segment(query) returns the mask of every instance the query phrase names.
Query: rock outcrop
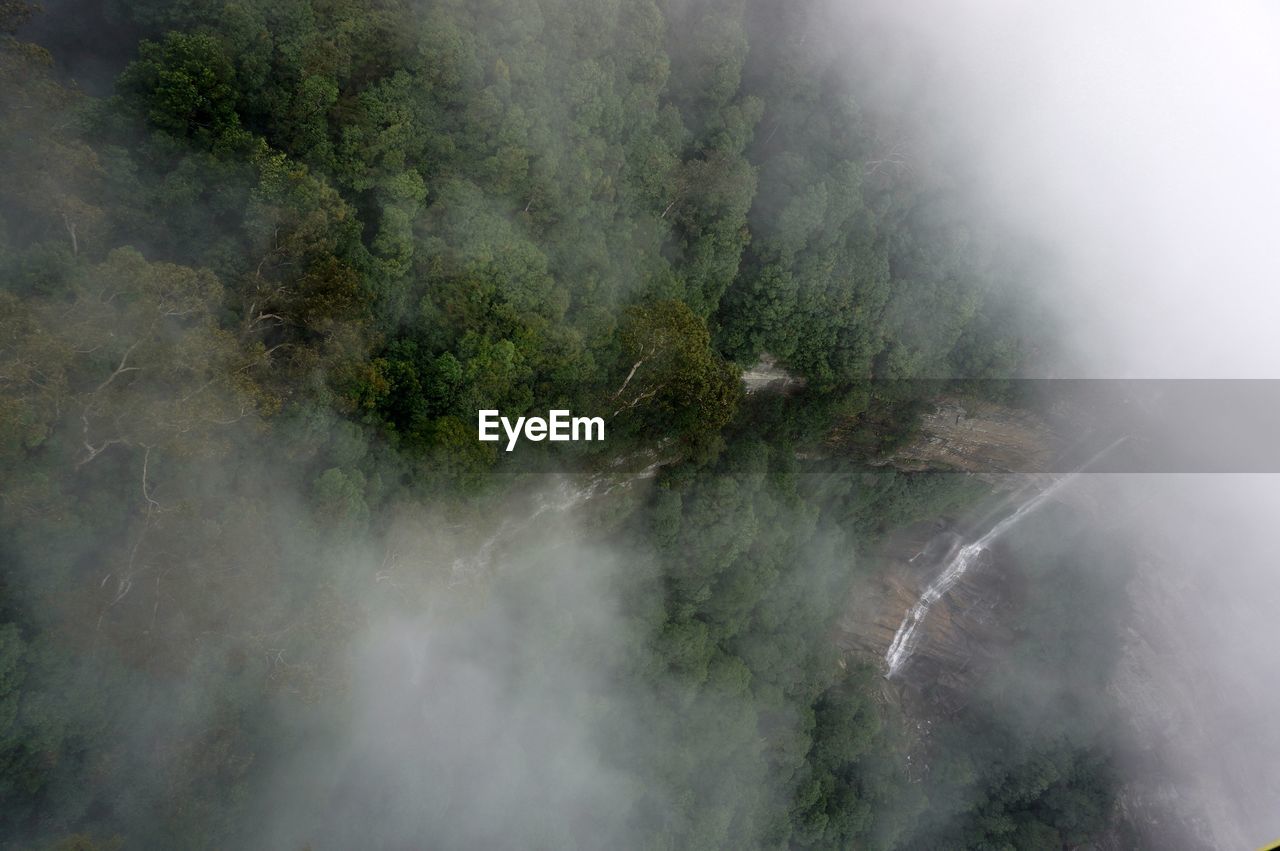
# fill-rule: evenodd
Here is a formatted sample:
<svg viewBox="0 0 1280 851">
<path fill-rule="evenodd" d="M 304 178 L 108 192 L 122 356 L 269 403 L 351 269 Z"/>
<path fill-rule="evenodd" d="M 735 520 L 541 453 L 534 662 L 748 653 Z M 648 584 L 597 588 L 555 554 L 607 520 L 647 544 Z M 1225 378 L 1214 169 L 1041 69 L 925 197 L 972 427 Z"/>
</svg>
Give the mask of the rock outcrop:
<svg viewBox="0 0 1280 851">
<path fill-rule="evenodd" d="M 1041 417 L 1030 411 L 1008 407 L 991 402 L 966 400 L 956 397 L 942 397 L 935 402 L 932 410 L 922 417 L 918 436 L 905 447 L 893 453 L 886 461 L 899 469 L 910 470 L 939 469 L 984 473 L 1038 473 L 1050 470 L 1055 459 L 1062 451 L 1064 442 Z"/>
<path fill-rule="evenodd" d="M 1128 588 L 1129 617 L 1109 691 L 1121 710 L 1116 717 L 1115 754 L 1122 778 L 1111 833 L 1097 847 L 1111 851 L 1133 846 L 1201 849 L 1256 846 L 1260 840 L 1243 829 L 1246 814 L 1266 812 L 1280 791 L 1264 770 L 1237 777 L 1220 766 L 1256 765 L 1244 752 L 1274 732 L 1203 724 L 1206 704 L 1265 704 L 1267 685 L 1239 675 L 1233 680 L 1196 665 L 1212 655 L 1203 645 L 1213 640 L 1189 627 L 1207 621 L 1200 610 L 1211 599 L 1231 600 L 1232 594 L 1213 593 L 1215 578 L 1199 563 L 1162 550 L 1162 541 L 1136 537 L 1140 556 Z M 884 461 L 903 470 L 957 470 L 980 476 L 994 487 L 991 504 L 976 506 L 963 518 L 937 520 L 903 529 L 870 554 L 874 579 L 858 587 L 837 630 L 836 642 L 849 655 L 880 666 L 906 614 L 944 567 L 954 548 L 981 535 L 1019 487 L 1044 487 L 1063 447 L 1061 420 L 1053 427 L 1036 415 L 991 404 L 941 398 L 925 417 L 918 437 Z M 922 772 L 932 724 L 963 707 L 975 683 L 1014 637 L 1010 628 L 1021 604 L 1020 571 L 1010 570 L 998 541 L 929 611 L 913 654 L 899 674 L 885 681 L 884 698 L 900 704 L 920 744 L 908 758 L 911 772 Z M 1104 480 L 1084 478 L 1057 496 L 1087 511 L 1118 510 Z M 1248 615 L 1227 611 L 1206 619 L 1214 623 L 1248 623 Z M 1226 683 L 1250 692 L 1225 702 L 1212 691 Z"/>
<path fill-rule="evenodd" d="M 928 702 L 930 715 L 955 709 L 963 699 L 974 673 L 983 670 L 995 650 L 1012 638 L 1007 624 L 1016 601 L 1016 588 L 1000 571 L 997 545 L 968 570 L 931 609 L 921 624 L 918 642 L 909 660 L 890 682 L 900 696 Z M 857 589 L 838 628 L 837 644 L 848 653 L 883 668 L 885 655 L 906 615 L 928 585 L 938 576 L 957 549 L 981 533 L 965 524 L 939 522 L 914 525 L 885 543 L 874 557 L 876 581 Z"/>
<path fill-rule="evenodd" d="M 764 391 L 775 392 L 787 392 L 804 386 L 804 379 L 792 374 L 779 365 L 774 357 L 765 353 L 756 364 L 742 373 L 741 380 L 745 392 L 752 393 Z"/>
</svg>

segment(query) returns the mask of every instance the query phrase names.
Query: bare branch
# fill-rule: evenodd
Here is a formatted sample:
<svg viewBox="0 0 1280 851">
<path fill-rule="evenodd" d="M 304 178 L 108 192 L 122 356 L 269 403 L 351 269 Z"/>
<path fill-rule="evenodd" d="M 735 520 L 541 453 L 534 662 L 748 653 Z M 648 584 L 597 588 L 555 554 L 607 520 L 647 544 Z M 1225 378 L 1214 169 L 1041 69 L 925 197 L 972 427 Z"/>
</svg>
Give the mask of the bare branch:
<svg viewBox="0 0 1280 851">
<path fill-rule="evenodd" d="M 147 445 L 144 455 L 144 460 L 142 472 L 142 491 L 144 498 L 148 504 L 147 514 L 149 519 L 153 512 L 160 510 L 160 504 L 150 496 L 148 485 L 148 469 L 151 447 Z"/>
<path fill-rule="evenodd" d="M 75 465 L 77 470 L 90 462 L 107 449 L 114 445 L 122 444 L 127 445 L 127 441 L 123 439 L 117 438 L 108 439 L 96 447 L 92 446 L 87 439 L 88 423 L 87 418 L 82 416 L 86 438 L 83 443 L 83 445 L 89 454 Z"/>
<path fill-rule="evenodd" d="M 73 255 L 78 255 L 78 250 L 77 227 L 75 223 L 71 221 L 67 214 L 63 211 L 62 216 L 65 227 L 69 234 L 73 249 Z"/>
<path fill-rule="evenodd" d="M 610 418 L 612 418 L 627 410 L 634 408 L 645 400 L 651 398 L 657 394 L 662 387 L 658 387 L 644 393 L 639 394 L 628 403 L 614 411 Z"/>
<path fill-rule="evenodd" d="M 640 367 L 648 360 L 652 353 L 652 351 L 633 364 L 624 382 L 621 386 L 610 398 L 616 398 L 623 393 Z"/>
<path fill-rule="evenodd" d="M 115 380 L 116 377 L 125 372 L 137 371 L 140 367 L 126 367 L 125 365 L 129 357 L 142 340 L 138 340 L 133 343 L 125 352 L 121 359 L 119 364 L 112 374 L 97 387 L 90 395 L 95 395 L 104 389 Z"/>
</svg>

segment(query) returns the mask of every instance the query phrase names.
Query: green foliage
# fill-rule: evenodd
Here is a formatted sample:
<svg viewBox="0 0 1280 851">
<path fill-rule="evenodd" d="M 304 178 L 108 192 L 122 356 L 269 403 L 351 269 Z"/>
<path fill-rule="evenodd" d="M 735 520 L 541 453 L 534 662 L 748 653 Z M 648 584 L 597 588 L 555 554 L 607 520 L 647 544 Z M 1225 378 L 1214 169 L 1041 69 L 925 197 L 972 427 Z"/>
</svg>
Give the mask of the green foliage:
<svg viewBox="0 0 1280 851">
<path fill-rule="evenodd" d="M 152 126 L 173 136 L 206 148 L 233 149 L 248 141 L 248 135 L 241 126 L 237 106 L 240 94 L 233 65 L 220 42 L 209 35 L 171 32 L 159 43 L 144 41 L 139 47 L 140 58 L 128 68 L 120 78 L 119 87 L 127 103 L 142 114 Z"/>
<path fill-rule="evenodd" d="M 937 176 L 886 167 L 879 122 L 860 113 L 853 88 L 799 40 L 811 2 L 358 2 L 354 0 L 145 1 L 111 6 L 116 26 L 131 37 L 112 97 L 92 98 L 60 84 L 45 50 L 3 35 L 0 45 L 0 511 L 0 797 L 5 848 L 249 847 L 281 765 L 349 708 L 350 648 L 379 594 L 436 612 L 457 600 L 397 571 L 409 509 L 462 518 L 503 487 L 501 452 L 474 439 L 476 410 L 495 407 L 511 418 L 556 407 L 607 419 L 608 440 L 573 459 L 595 473 L 638 457 L 664 462 L 653 486 L 616 499 L 615 529 L 628 546 L 618 616 L 635 634 L 624 650 L 584 649 L 584 664 L 610 672 L 609 692 L 573 697 L 573 707 L 612 731 L 625 692 L 668 746 L 636 754 L 624 732 L 595 744 L 631 792 L 632 811 L 606 814 L 649 848 L 894 847 L 925 802 L 900 769 L 904 734 L 872 671 L 843 669 L 829 639 L 861 551 L 890 528 L 952 509 L 975 494 L 974 482 L 856 469 L 851 475 L 812 475 L 796 454 L 853 416 L 857 448 L 874 455 L 908 435 L 913 409 L 863 384 L 868 377 L 1011 370 L 1020 353 L 990 292 L 989 259 Z M 983 769 L 992 804 L 978 814 L 956 809 L 959 841 L 1081 843 L 1096 832 L 1107 801 L 1104 766 L 1075 744 L 1054 750 L 1021 749 Z M 743 397 L 740 370 L 765 351 L 810 380 L 795 396 Z M 516 606 L 499 607 L 521 630 L 570 643 L 578 613 L 527 624 Z M 579 824 L 529 825 L 548 848 L 599 844 Z M 983 752 L 955 743 L 945 772 L 970 793 Z M 66 16 L 67 36 L 96 45 L 91 17 Z M 30 10 L 0 2 L 0 32 L 16 32 Z M 528 651 L 512 668 L 531 679 L 548 673 Z M 533 590 L 506 576 L 490 603 Z"/>
<path fill-rule="evenodd" d="M 624 312 L 617 337 L 619 352 L 614 378 L 619 383 L 603 404 L 613 408 L 612 418 L 625 430 L 628 418 L 640 419 L 640 430 L 652 439 L 658 436 L 677 437 L 696 453 L 715 444 L 718 434 L 732 419 L 741 393 L 738 370 L 714 353 L 705 324 L 684 302 L 665 300 L 635 306 Z"/>
</svg>

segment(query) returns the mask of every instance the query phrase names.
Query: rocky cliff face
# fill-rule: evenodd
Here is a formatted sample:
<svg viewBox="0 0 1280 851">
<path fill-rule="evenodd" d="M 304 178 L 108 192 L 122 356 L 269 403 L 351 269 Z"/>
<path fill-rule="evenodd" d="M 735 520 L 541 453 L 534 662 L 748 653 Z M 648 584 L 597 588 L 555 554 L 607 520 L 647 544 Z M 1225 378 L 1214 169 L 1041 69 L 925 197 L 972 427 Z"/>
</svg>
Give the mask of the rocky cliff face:
<svg viewBox="0 0 1280 851">
<path fill-rule="evenodd" d="M 984 473 L 1042 473 L 1052 469 L 1052 462 L 1063 448 L 1064 442 L 1045 420 L 1032 412 L 1008 407 L 991 402 L 966 400 L 956 397 L 942 397 L 922 419 L 919 436 L 909 444 L 886 459 L 893 466 L 906 470 L 940 469 Z"/>
<path fill-rule="evenodd" d="M 972 674 L 984 668 L 993 650 L 1011 638 L 1006 625 L 1011 608 L 1016 602 L 1016 587 L 1002 579 L 991 554 L 986 554 L 931 608 L 920 628 L 918 645 L 903 669 L 891 680 L 893 691 L 927 703 L 936 711 L 946 712 L 962 701 Z M 869 587 L 859 587 L 840 623 L 836 642 L 849 654 L 883 667 L 885 655 L 906 615 L 926 587 L 937 577 L 957 548 L 967 542 L 970 532 L 962 524 L 942 522 L 916 525 L 887 541 L 874 556 L 877 580 Z"/>
<path fill-rule="evenodd" d="M 1236 778 L 1222 766 L 1252 764 L 1240 753 L 1252 740 L 1230 725 L 1205 725 L 1203 706 L 1222 697 L 1206 693 L 1224 681 L 1194 664 L 1211 641 L 1187 627 L 1207 620 L 1195 610 L 1206 600 L 1201 566 L 1161 550 L 1161 541 L 1138 541 L 1141 556 L 1127 590 L 1131 615 L 1109 690 L 1120 708 L 1116 722 L 1115 751 L 1122 776 L 1112 832 L 1098 847 L 1107 851 L 1121 851 L 1137 841 L 1144 847 L 1203 849 L 1257 846 L 1259 839 L 1241 828 L 1248 813 L 1266 812 L 1280 791 L 1259 781 L 1264 771 Z M 903 529 L 863 558 L 873 560 L 871 582 L 860 584 L 836 630 L 835 640 L 848 656 L 884 668 L 885 655 L 909 610 L 944 568 L 958 546 L 976 539 L 1018 500 L 1052 482 L 1062 471 L 1055 469 L 1071 439 L 1090 430 L 1073 411 L 1055 411 L 1052 419 L 998 404 L 944 396 L 931 403 L 915 439 L 880 462 L 905 471 L 947 470 L 979 476 L 992 486 L 992 498 L 960 517 L 942 518 Z M 1003 561 L 998 542 L 929 611 L 910 661 L 893 679 L 885 679 L 883 699 L 901 704 L 922 746 L 927 744 L 934 721 L 963 707 L 979 675 L 988 670 L 1013 636 L 1010 627 L 1021 603 L 1019 572 Z M 1084 478 L 1056 497 L 1092 513 L 1117 510 L 1103 478 Z M 784 392 L 800 384 L 768 357 L 742 377 L 747 392 Z M 925 772 L 923 746 L 907 757 L 912 772 Z M 1246 619 L 1228 611 L 1210 620 L 1228 624 Z M 1261 686 L 1239 699 L 1264 703 Z M 840 438 L 833 438 L 826 452 L 841 454 Z"/>
<path fill-rule="evenodd" d="M 1207 618 L 1202 610 L 1213 598 L 1234 599 L 1233 594 L 1212 591 L 1222 582 L 1200 560 L 1162 549 L 1172 545 L 1134 532 L 1139 557 L 1127 590 L 1129 616 L 1109 690 L 1118 706 L 1114 748 L 1122 775 L 1113 834 L 1099 847 L 1116 851 L 1133 845 L 1187 849 L 1254 847 L 1266 838 L 1245 834 L 1248 815 L 1270 811 L 1280 790 L 1264 783 L 1265 769 L 1238 777 L 1225 766 L 1257 765 L 1245 752 L 1255 740 L 1236 726 L 1205 723 L 1206 705 L 1259 705 L 1265 701 L 1265 683 L 1228 700 L 1212 692 L 1227 683 L 1245 692 L 1252 682 L 1245 676 L 1232 680 L 1206 668 L 1215 636 L 1198 633 L 1191 625 L 1241 623 L 1248 618 L 1228 610 Z M 919 437 L 886 461 L 904 470 L 952 469 L 980 476 L 994 488 L 990 504 L 974 507 L 966 516 L 919 524 L 891 537 L 872 555 L 874 580 L 851 599 L 836 635 L 837 643 L 851 656 L 880 665 L 907 612 L 942 569 L 956 546 L 974 539 L 992 523 L 992 513 L 1020 498 L 1016 489 L 1042 487 L 1055 477 L 1047 474 L 1063 442 L 1045 422 L 1030 413 L 943 398 L 924 419 Z M 963 705 L 978 674 L 990 669 L 999 650 L 1014 638 L 1008 626 L 1019 608 L 1021 591 L 998 543 L 928 613 L 915 651 L 903 671 L 885 683 L 885 699 L 901 703 L 923 744 L 933 723 Z M 1099 516 L 1120 511 L 1107 477 L 1083 477 L 1058 497 Z M 1024 470 L 1026 475 L 1008 475 L 1001 470 Z"/>
<path fill-rule="evenodd" d="M 1258 609 L 1238 576 L 1181 550 L 1177 541 L 1145 539 L 1128 591 L 1133 611 L 1111 690 L 1122 710 L 1118 735 L 1120 762 L 1126 781 L 1119 796 L 1122 814 L 1146 846 L 1195 849 L 1252 848 L 1275 840 L 1280 781 L 1273 759 L 1280 742 L 1274 721 L 1273 680 L 1275 665 L 1257 661 L 1268 654 L 1262 649 L 1256 659 L 1233 659 L 1231 631 L 1243 624 L 1257 624 Z"/>
<path fill-rule="evenodd" d="M 1033 494 L 1054 481 L 1047 474 L 1064 441 L 1035 413 L 990 403 L 942 396 L 923 417 L 916 438 L 881 462 L 905 471 L 946 470 L 977 475 L 992 487 L 992 498 L 960 518 L 944 518 L 909 528 L 888 539 L 875 554 L 877 583 L 870 589 L 860 588 L 841 624 L 839 641 L 846 650 L 881 663 L 908 610 L 943 569 L 957 548 L 980 537 L 1003 511 L 1007 513 L 1021 494 Z M 920 630 L 921 637 L 904 676 L 898 678 L 902 688 L 919 691 L 924 698 L 945 704 L 959 698 L 971 673 L 981 668 L 991 649 L 1008 638 L 1007 616 L 1016 592 L 994 563 L 992 553 L 986 553 L 930 611 Z"/>
<path fill-rule="evenodd" d="M 1242 777 L 1238 788 L 1223 789 L 1217 771 L 1197 771 L 1196 755 L 1215 754 L 1222 759 L 1237 742 L 1234 731 L 1211 730 L 1197 723 L 1200 684 L 1187 675 L 1188 662 L 1199 654 L 1194 635 L 1184 628 L 1190 619 L 1187 602 L 1198 598 L 1190 576 L 1177 569 L 1177 562 L 1150 551 L 1140 560 L 1129 588 L 1134 615 L 1110 689 L 1124 712 L 1117 734 L 1119 760 L 1127 780 L 1119 794 L 1119 815 L 1149 847 L 1192 849 L 1242 848 L 1255 847 L 1238 827 L 1242 813 L 1223 802 L 1247 800 L 1249 781 Z"/>
</svg>

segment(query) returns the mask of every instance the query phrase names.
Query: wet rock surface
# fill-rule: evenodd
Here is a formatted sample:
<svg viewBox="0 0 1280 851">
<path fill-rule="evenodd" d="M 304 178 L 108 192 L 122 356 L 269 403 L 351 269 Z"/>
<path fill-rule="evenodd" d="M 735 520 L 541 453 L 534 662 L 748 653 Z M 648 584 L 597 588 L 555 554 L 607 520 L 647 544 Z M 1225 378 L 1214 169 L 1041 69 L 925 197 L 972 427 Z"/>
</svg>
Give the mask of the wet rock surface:
<svg viewBox="0 0 1280 851">
<path fill-rule="evenodd" d="M 930 714 L 946 714 L 961 707 L 974 676 L 989 664 L 995 651 L 1013 637 L 1007 625 L 1017 600 L 1017 586 L 999 566 L 998 546 L 985 553 L 930 610 L 919 628 L 919 638 L 910 659 L 886 682 L 890 690 L 928 707 Z M 885 669 L 885 655 L 908 612 L 929 584 L 934 580 L 958 547 L 971 540 L 972 530 L 961 524 L 949 522 L 916 524 L 885 543 L 875 557 L 876 582 L 859 590 L 850 600 L 837 634 L 837 643 L 845 652 Z"/>
<path fill-rule="evenodd" d="M 1190 624 L 1241 622 L 1239 613 L 1224 611 L 1206 619 L 1200 609 L 1232 596 L 1216 591 L 1215 580 L 1201 566 L 1162 551 L 1159 541 L 1144 541 L 1127 590 L 1129 616 L 1108 690 L 1117 706 L 1113 752 L 1121 779 L 1111 835 L 1097 847 L 1116 850 L 1134 847 L 1204 849 L 1255 847 L 1273 837 L 1252 836 L 1245 828 L 1251 814 L 1269 812 L 1280 799 L 1280 790 L 1260 782 L 1265 772 L 1239 777 L 1222 766 L 1251 765 L 1248 750 L 1274 731 L 1243 729 L 1228 718 L 1205 717 L 1207 705 L 1234 705 L 1265 700 L 1266 683 L 1256 683 L 1256 694 L 1241 693 L 1226 701 L 1213 691 L 1227 681 L 1208 666 L 1214 637 L 1189 628 Z M 899 704 L 918 740 L 909 765 L 916 777 L 927 771 L 928 741 L 933 724 L 965 708 L 982 676 L 991 671 L 1016 637 L 1012 629 L 1023 601 L 1022 575 L 998 541 L 931 607 L 910 660 L 884 684 L 883 699 Z M 1053 477 L 1010 476 L 991 479 L 1004 490 L 963 518 L 916 524 L 890 537 L 870 556 L 872 579 L 850 598 L 835 639 L 849 657 L 885 668 L 885 655 L 906 615 L 958 547 L 977 538 L 1028 491 Z M 1081 511 L 1101 513 L 1110 506 L 1104 482 L 1085 479 L 1056 496 Z"/>
</svg>

